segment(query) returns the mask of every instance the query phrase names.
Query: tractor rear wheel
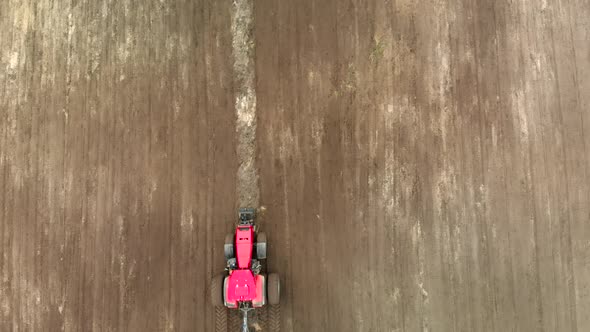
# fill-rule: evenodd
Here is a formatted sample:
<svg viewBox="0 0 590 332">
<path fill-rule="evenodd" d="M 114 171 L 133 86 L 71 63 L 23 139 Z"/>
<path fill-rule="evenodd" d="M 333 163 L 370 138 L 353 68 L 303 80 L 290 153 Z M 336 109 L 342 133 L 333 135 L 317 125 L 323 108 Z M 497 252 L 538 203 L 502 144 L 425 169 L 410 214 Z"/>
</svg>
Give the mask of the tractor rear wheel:
<svg viewBox="0 0 590 332">
<path fill-rule="evenodd" d="M 279 275 L 276 273 L 269 273 L 268 278 L 267 291 L 268 301 L 270 305 L 275 305 L 279 304 L 280 300 L 280 284 Z"/>
<path fill-rule="evenodd" d="M 224 277 L 223 275 L 219 275 L 214 277 L 211 281 L 210 288 L 210 299 L 212 304 L 216 307 L 220 307 L 224 306 L 223 291 L 222 287 L 223 288 Z"/>
</svg>

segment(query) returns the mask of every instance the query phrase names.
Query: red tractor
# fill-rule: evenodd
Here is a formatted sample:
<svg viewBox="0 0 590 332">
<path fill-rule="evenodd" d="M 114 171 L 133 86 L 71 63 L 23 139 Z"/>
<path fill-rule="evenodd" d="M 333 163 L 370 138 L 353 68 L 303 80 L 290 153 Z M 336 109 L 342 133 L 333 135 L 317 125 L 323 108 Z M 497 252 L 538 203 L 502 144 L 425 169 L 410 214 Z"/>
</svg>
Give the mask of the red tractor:
<svg viewBox="0 0 590 332">
<path fill-rule="evenodd" d="M 254 222 L 256 209 L 242 208 L 239 212 L 239 221 L 234 233 L 227 234 L 225 240 L 224 251 L 226 263 L 226 272 L 214 278 L 211 283 L 211 298 L 212 304 L 219 307 L 223 306 L 233 309 L 239 309 L 242 313 L 242 332 L 248 332 L 248 311 L 270 304 L 274 305 L 279 304 L 280 296 L 280 285 L 278 273 L 265 274 L 267 245 L 265 232 L 258 232 Z"/>
</svg>

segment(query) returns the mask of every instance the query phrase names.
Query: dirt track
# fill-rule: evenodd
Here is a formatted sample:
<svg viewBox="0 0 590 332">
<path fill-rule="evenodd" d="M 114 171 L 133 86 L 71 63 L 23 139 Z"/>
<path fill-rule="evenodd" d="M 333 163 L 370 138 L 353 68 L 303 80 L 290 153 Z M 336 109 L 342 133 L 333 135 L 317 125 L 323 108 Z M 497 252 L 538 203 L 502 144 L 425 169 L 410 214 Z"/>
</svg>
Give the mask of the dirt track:
<svg viewBox="0 0 590 332">
<path fill-rule="evenodd" d="M 394 0 L 256 0 L 254 30 L 256 54 L 257 147 L 260 205 L 266 208 L 259 223 L 269 236 L 269 265 L 283 275 L 282 331 L 584 331 L 590 329 L 590 125 L 590 2 L 582 0 L 556 1 Z M 207 301 L 207 280 L 223 268 L 222 239 L 233 223 L 238 202 L 238 166 L 230 1 L 149 0 L 145 1 L 2 1 L 0 10 L 0 331 L 214 331 L 214 311 Z"/>
</svg>

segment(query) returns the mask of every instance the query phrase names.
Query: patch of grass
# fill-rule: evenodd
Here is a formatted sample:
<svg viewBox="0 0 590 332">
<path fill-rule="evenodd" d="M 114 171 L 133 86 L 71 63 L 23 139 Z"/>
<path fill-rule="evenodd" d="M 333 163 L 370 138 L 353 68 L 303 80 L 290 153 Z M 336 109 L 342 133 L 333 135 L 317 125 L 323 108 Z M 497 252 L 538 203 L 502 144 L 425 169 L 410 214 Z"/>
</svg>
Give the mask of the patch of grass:
<svg viewBox="0 0 590 332">
<path fill-rule="evenodd" d="M 349 63 L 345 79 L 343 83 L 344 88 L 350 91 L 355 91 L 356 89 L 357 82 L 356 81 L 356 71 L 353 63 Z"/>
<path fill-rule="evenodd" d="M 377 63 L 383 58 L 385 47 L 386 46 L 384 41 L 376 37 L 375 36 L 373 42 L 373 46 L 370 53 L 369 58 L 372 63 Z"/>
</svg>

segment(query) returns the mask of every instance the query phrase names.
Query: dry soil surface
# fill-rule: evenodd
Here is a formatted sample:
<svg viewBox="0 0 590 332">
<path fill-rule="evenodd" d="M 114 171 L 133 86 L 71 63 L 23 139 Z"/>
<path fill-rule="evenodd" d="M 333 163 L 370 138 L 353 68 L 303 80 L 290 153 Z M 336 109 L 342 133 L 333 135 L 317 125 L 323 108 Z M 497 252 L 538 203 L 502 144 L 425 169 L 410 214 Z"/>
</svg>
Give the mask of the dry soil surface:
<svg viewBox="0 0 590 332">
<path fill-rule="evenodd" d="M 253 190 L 262 209 L 260 224 L 269 237 L 269 268 L 282 274 L 281 331 L 590 331 L 590 132 L 590 11 L 588 0 L 296 0 L 255 0 L 253 30 L 255 44 L 256 134 Z M 214 331 L 215 311 L 208 303 L 207 286 L 210 277 L 223 270 L 223 239 L 234 223 L 244 182 L 238 176 L 240 138 L 232 44 L 232 1 L 209 0 L 0 0 L 0 331 Z"/>
</svg>

